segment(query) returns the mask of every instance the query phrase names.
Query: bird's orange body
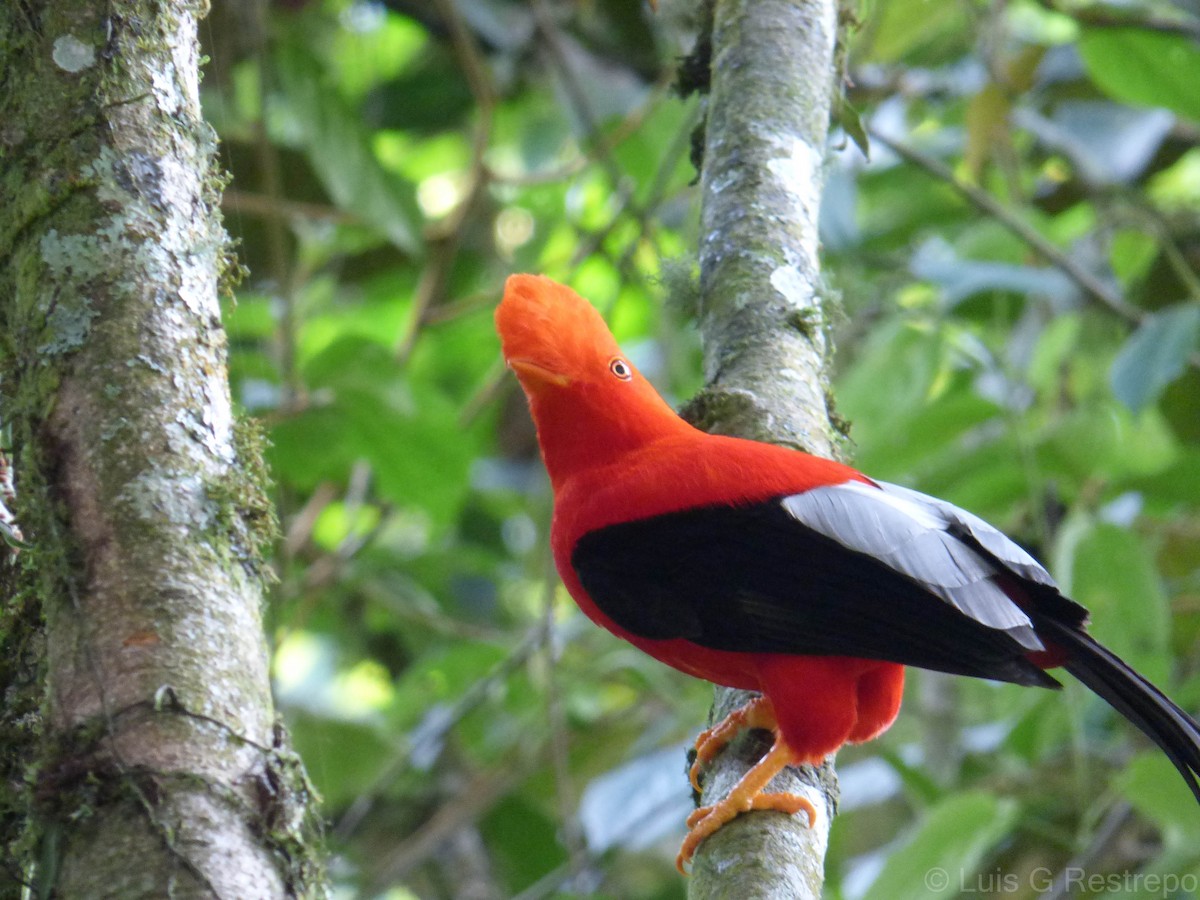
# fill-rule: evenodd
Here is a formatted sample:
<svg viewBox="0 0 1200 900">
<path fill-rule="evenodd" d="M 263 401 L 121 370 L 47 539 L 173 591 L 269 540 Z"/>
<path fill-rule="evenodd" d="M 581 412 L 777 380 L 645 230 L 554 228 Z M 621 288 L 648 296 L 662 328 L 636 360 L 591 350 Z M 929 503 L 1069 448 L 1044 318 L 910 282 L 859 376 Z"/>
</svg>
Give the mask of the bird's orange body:
<svg viewBox="0 0 1200 900">
<path fill-rule="evenodd" d="M 762 698 L 701 736 L 692 778 L 740 726 L 775 730 L 776 745 L 727 797 L 693 815 L 679 861 L 681 869 L 701 841 L 742 811 L 761 808 L 817 813 L 802 797 L 761 793 L 773 774 L 787 764 L 818 763 L 846 743 L 871 739 L 891 725 L 900 708 L 904 664 L 1046 688 L 1059 686 L 1043 669 L 1061 664 L 1160 745 L 1200 800 L 1200 725 L 1086 632 L 1086 610 L 1063 595 L 1048 573 L 1021 548 L 983 521 L 944 501 L 871 479 L 841 463 L 774 445 L 704 433 L 682 420 L 625 358 L 598 313 L 570 289 L 539 276 L 512 275 L 495 317 L 505 356 L 527 395 L 555 498 L 551 540 L 556 566 L 570 594 L 591 619 L 667 665 L 714 683 L 761 692 Z"/>
<path fill-rule="evenodd" d="M 834 461 L 800 454 L 784 448 L 731 437 L 706 434 L 675 416 L 664 421 L 668 433 L 623 456 L 616 473 L 607 465 L 577 467 L 553 476 L 556 500 L 551 539 L 556 565 L 570 594 L 593 621 L 657 659 L 685 673 L 720 685 L 761 692 L 772 698 L 781 731 L 792 753 L 792 763 L 818 763 L 848 741 L 866 741 L 888 728 L 899 710 L 903 681 L 902 665 L 843 657 L 750 654 L 703 647 L 684 639 L 651 640 L 630 632 L 611 620 L 590 598 L 570 563 L 571 554 L 581 536 L 624 521 L 649 518 L 689 507 L 754 503 L 836 481 L 864 478 L 857 471 Z M 568 418 L 553 414 L 544 416 L 543 440 L 554 443 L 556 425 Z"/>
</svg>

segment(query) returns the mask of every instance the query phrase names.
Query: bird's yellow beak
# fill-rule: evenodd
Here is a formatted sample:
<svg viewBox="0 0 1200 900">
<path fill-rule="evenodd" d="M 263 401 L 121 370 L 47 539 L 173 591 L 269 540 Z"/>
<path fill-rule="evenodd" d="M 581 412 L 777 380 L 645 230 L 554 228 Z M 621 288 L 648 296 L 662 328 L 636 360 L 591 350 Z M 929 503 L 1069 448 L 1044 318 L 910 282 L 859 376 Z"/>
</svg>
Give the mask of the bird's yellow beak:
<svg viewBox="0 0 1200 900">
<path fill-rule="evenodd" d="M 551 384 L 560 387 L 566 387 L 571 383 L 569 377 L 526 359 L 517 358 L 508 360 L 509 367 L 520 376 L 525 376 L 535 381 Z"/>
</svg>

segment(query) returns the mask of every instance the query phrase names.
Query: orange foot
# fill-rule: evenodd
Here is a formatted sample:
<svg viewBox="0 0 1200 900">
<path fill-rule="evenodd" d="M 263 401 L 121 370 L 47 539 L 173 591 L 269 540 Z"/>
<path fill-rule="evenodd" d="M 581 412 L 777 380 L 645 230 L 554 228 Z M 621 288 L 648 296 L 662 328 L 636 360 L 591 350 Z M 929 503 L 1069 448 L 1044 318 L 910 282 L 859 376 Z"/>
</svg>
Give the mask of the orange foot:
<svg viewBox="0 0 1200 900">
<path fill-rule="evenodd" d="M 815 823 L 816 811 L 810 801 L 799 795 L 784 793 L 763 794 L 762 790 L 772 778 L 793 761 L 791 751 L 780 736 L 772 707 L 766 698 L 758 698 L 730 715 L 720 723 L 702 734 L 697 742 L 697 759 L 690 772 L 693 785 L 698 788 L 698 773 L 742 727 L 761 727 L 775 731 L 775 741 L 770 751 L 734 786 L 729 795 L 714 805 L 698 809 L 686 819 L 689 829 L 676 860 L 677 867 L 682 874 L 702 841 L 741 813 L 753 810 L 774 810 L 793 815 L 802 810 L 807 813 L 809 828 Z"/>
<path fill-rule="evenodd" d="M 760 728 L 777 732 L 777 723 L 771 702 L 766 696 L 758 696 L 726 716 L 723 720 L 700 734 L 695 743 L 696 755 L 689 773 L 691 785 L 699 794 L 701 790 L 700 773 L 741 730 Z"/>
</svg>

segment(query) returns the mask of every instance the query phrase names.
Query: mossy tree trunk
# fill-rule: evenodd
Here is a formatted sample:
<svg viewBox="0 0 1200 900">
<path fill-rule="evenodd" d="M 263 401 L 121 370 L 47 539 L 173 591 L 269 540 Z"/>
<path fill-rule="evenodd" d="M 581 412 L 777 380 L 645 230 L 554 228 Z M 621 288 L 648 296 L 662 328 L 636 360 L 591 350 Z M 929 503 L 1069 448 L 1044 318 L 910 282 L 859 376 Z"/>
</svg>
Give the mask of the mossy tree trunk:
<svg viewBox="0 0 1200 900">
<path fill-rule="evenodd" d="M 710 80 L 703 167 L 700 326 L 705 348 L 707 387 L 689 407 L 688 416 L 708 430 L 791 445 L 820 455 L 835 455 L 837 444 L 825 388 L 826 345 L 819 270 L 817 225 L 829 118 L 834 91 L 838 8 L 836 0 L 713 0 Z M 836 807 L 837 779 L 829 762 L 819 770 L 786 771 L 768 789 L 805 793 L 820 812 L 811 830 L 804 817 L 770 812 L 741 816 L 699 847 L 688 892 L 690 898 L 819 898 L 829 824 Z M 724 795 L 766 748 L 749 738 L 733 745 L 710 771 L 704 788 L 706 804 Z M 748 694 L 718 688 L 714 719 L 745 703 Z"/>
<path fill-rule="evenodd" d="M 316 855 L 305 828 L 311 803 L 306 780 L 275 722 L 261 620 L 265 567 L 261 553 L 275 531 L 254 435 L 232 416 L 217 295 L 233 264 L 220 220 L 213 134 L 199 116 L 197 20 L 206 4 L 181 0 L 23 0 L 0 4 L 0 420 L 11 439 L 19 524 L 32 548 L 0 564 L 4 603 L 1 665 L 18 691 L 7 694 L 1 727 L 6 780 L 0 805 L 6 863 L 0 879 L 23 880 L 56 897 L 282 897 L 315 891 Z"/>
</svg>

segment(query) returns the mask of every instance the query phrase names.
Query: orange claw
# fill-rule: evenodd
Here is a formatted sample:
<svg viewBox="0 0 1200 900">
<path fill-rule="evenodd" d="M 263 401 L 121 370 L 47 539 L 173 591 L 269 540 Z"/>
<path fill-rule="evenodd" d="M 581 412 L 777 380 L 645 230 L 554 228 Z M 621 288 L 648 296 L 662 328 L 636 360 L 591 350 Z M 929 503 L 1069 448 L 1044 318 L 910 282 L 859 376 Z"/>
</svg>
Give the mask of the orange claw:
<svg viewBox="0 0 1200 900">
<path fill-rule="evenodd" d="M 697 786 L 697 775 L 702 764 L 707 763 L 743 727 L 765 727 L 775 731 L 775 741 L 769 752 L 745 774 L 725 798 L 712 806 L 698 809 L 686 819 L 689 829 L 676 860 L 678 870 L 686 875 L 685 866 L 689 863 L 701 842 L 744 811 L 756 810 L 775 810 L 791 815 L 803 810 L 807 813 L 809 828 L 815 824 L 816 809 L 806 797 L 787 793 L 761 793 L 774 776 L 793 761 L 791 751 L 779 734 L 772 707 L 766 698 L 757 698 L 702 734 L 697 742 L 697 759 L 690 772 L 693 786 Z"/>
</svg>

